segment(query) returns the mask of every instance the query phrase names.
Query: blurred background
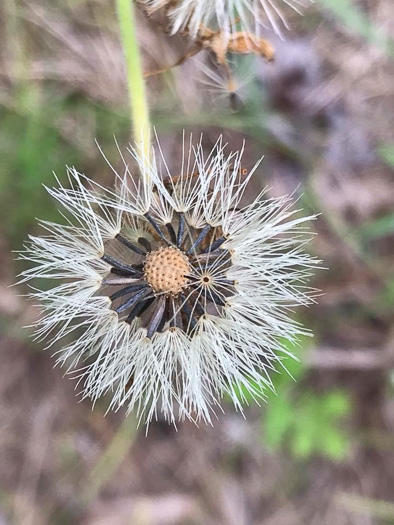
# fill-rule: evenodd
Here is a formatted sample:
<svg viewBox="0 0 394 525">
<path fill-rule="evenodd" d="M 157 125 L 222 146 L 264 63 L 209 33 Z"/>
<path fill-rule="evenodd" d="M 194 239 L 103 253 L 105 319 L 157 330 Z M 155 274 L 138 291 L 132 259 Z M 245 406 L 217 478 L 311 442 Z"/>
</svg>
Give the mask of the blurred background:
<svg viewBox="0 0 394 525">
<path fill-rule="evenodd" d="M 31 329 L 21 329 L 35 320 L 40 312 L 21 296 L 27 288 L 9 288 L 23 265 L 13 259 L 29 233 L 39 233 L 34 217 L 59 221 L 59 214 L 41 184 L 54 184 L 53 171 L 66 184 L 66 164 L 109 186 L 114 181 L 95 143 L 96 138 L 114 167 L 121 165 L 113 136 L 123 146 L 131 139 L 123 59 L 118 36 L 114 3 L 107 0 L 2 0 L 0 8 L 0 247 L 0 525 L 321 525 L 394 524 L 394 0 L 318 0 L 301 16 L 286 12 L 291 28 L 282 41 L 268 30 L 262 32 L 276 47 L 276 62 L 267 64 L 262 58 L 231 56 L 238 88 L 230 94 L 225 77 L 205 51 L 179 67 L 149 79 L 149 95 L 153 120 L 168 158 L 175 163 L 184 128 L 197 136 L 204 130 L 204 145 L 211 146 L 221 131 L 234 149 L 246 139 L 245 167 L 250 168 L 262 154 L 266 155 L 249 195 L 268 185 L 271 196 L 295 192 L 306 212 L 321 212 L 310 249 L 323 260 L 328 270 L 320 271 L 311 285 L 323 290 L 317 304 L 294 315 L 314 331 L 316 337 L 303 340 L 296 351 L 302 360 L 290 367 L 295 380 L 281 374 L 274 378 L 278 395 L 269 394 L 269 403 L 260 407 L 252 403 L 243 417 L 225 400 L 225 412 L 213 428 L 183 423 L 176 430 L 161 421 L 151 424 L 148 435 L 120 413 L 105 416 L 106 400 L 92 411 L 89 401 L 78 402 L 74 385 L 31 338 Z M 157 22 L 150 21 L 139 11 L 139 34 L 146 72 L 175 63 L 191 47 L 183 36 L 170 37 Z"/>
</svg>

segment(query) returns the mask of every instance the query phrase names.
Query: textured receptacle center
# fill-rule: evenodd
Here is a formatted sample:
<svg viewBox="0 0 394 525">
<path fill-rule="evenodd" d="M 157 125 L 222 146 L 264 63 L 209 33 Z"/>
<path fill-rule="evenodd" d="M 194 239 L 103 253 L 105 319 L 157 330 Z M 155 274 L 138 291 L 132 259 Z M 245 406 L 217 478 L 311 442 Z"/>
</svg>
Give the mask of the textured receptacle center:
<svg viewBox="0 0 394 525">
<path fill-rule="evenodd" d="M 172 247 L 167 247 L 152 252 L 147 255 L 144 268 L 145 278 L 154 291 L 159 292 L 166 292 L 175 295 L 181 292 L 183 287 L 188 283 L 187 275 L 191 274 L 191 270 L 187 258 L 179 249 Z"/>
</svg>

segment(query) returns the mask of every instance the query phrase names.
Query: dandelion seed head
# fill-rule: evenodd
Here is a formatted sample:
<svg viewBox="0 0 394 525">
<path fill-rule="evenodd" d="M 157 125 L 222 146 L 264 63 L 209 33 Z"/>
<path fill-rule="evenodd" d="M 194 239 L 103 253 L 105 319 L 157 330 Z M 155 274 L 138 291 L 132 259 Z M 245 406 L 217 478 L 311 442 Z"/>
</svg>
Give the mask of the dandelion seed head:
<svg viewBox="0 0 394 525">
<path fill-rule="evenodd" d="M 138 148 L 130 147 L 129 152 L 146 175 L 142 180 L 131 173 L 128 161 L 122 153 L 125 169 L 121 174 L 115 173 L 116 189 L 102 187 L 72 169 L 68 169 L 68 185 L 48 190 L 64 209 L 64 224 L 42 222 L 46 236 L 32 237 L 19 257 L 31 263 L 20 280 L 47 279 L 55 283 L 51 289 L 33 290 L 31 296 L 43 306 L 44 314 L 36 328 L 36 339 L 47 340 L 47 348 L 56 348 L 57 363 L 68 367 L 69 374 L 77 379 L 82 396 L 95 401 L 105 395 L 109 398 L 109 409 L 133 411 L 147 424 L 160 413 L 170 422 L 186 419 L 210 423 L 220 409 L 225 392 L 241 412 L 245 390 L 258 401 L 272 385 L 270 372 L 284 366 L 290 352 L 283 344 L 283 336 L 293 342 L 307 331 L 290 317 L 293 307 L 311 304 L 315 292 L 306 285 L 318 261 L 304 251 L 309 235 L 305 225 L 312 217 L 302 217 L 292 208 L 292 198 L 268 199 L 262 191 L 249 205 L 243 203 L 245 190 L 259 164 L 248 171 L 242 164 L 243 149 L 229 153 L 221 136 L 209 153 L 205 154 L 201 141 L 195 144 L 184 136 L 182 161 L 176 173 L 171 172 L 158 142 L 149 159 Z"/>
<path fill-rule="evenodd" d="M 226 36 L 240 29 L 252 37 L 255 32 L 257 37 L 260 31 L 259 26 L 265 27 L 269 26 L 282 38 L 283 28 L 289 29 L 285 14 L 285 8 L 289 8 L 301 15 L 303 10 L 312 0 L 163 0 L 143 0 L 149 11 L 153 12 L 164 7 L 170 18 L 173 33 L 186 30 L 190 33 L 192 37 L 196 37 L 201 27 L 204 26 L 222 31 Z"/>
</svg>

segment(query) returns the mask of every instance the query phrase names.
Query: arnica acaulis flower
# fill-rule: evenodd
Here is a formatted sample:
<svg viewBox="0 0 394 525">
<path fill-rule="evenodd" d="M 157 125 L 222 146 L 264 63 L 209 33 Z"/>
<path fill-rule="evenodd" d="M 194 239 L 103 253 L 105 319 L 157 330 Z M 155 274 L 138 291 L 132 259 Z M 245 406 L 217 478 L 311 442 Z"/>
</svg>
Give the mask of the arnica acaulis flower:
<svg viewBox="0 0 394 525">
<path fill-rule="evenodd" d="M 310 236 L 304 225 L 311 217 L 300 217 L 292 208 L 291 198 L 267 199 L 263 191 L 247 206 L 240 202 L 257 166 L 248 172 L 241 162 L 243 151 L 227 153 L 221 137 L 207 156 L 200 143 L 195 146 L 183 138 L 183 162 L 176 173 L 170 173 L 159 145 L 157 157 L 153 152 L 149 159 L 137 147 L 128 149 L 142 174 L 139 178 L 133 175 L 123 154 L 124 173 L 115 175 L 117 183 L 113 189 L 106 189 L 72 169 L 68 169 L 68 185 L 47 190 L 64 208 L 65 224 L 41 222 L 47 236 L 31 238 L 20 257 L 35 264 L 22 274 L 22 280 L 41 279 L 59 280 L 60 284 L 48 290 L 33 290 L 32 295 L 46 311 L 36 330 L 37 338 L 49 338 L 49 346 L 57 345 L 57 362 L 67 365 L 76 377 L 83 396 L 94 400 L 108 393 L 109 410 L 125 406 L 146 423 L 160 415 L 172 423 L 184 419 L 209 422 L 221 406 L 225 394 L 241 412 L 246 392 L 257 400 L 264 397 L 266 388 L 273 388 L 269 372 L 284 369 L 288 354 L 283 337 L 294 342 L 305 330 L 291 318 L 292 307 L 311 303 L 311 290 L 304 285 L 317 262 L 303 250 Z"/>
<path fill-rule="evenodd" d="M 140 0 L 140 2 L 148 6 L 151 12 L 164 7 L 169 16 L 173 33 L 187 30 L 193 37 L 197 36 L 201 26 L 205 26 L 221 31 L 225 34 L 235 33 L 237 29 L 250 34 L 250 38 L 254 38 L 252 34 L 258 30 L 259 25 L 267 26 L 267 22 L 280 37 L 282 27 L 289 29 L 284 12 L 284 8 L 290 8 L 301 14 L 300 10 L 308 4 L 311 0 Z"/>
</svg>

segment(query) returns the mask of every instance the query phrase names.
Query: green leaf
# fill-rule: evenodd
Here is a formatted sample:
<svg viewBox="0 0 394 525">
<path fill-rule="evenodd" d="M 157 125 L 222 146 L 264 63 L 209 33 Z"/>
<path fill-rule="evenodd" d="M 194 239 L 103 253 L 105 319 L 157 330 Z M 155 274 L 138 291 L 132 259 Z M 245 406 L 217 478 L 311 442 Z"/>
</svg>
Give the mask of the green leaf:
<svg viewBox="0 0 394 525">
<path fill-rule="evenodd" d="M 344 433 L 338 430 L 330 429 L 330 432 L 326 434 L 325 440 L 322 440 L 320 444 L 321 452 L 330 459 L 335 460 L 340 460 L 345 458 L 348 453 L 349 449 L 349 443 L 347 438 Z"/>
<path fill-rule="evenodd" d="M 379 152 L 383 160 L 389 165 L 393 167 L 394 167 L 394 145 L 390 144 L 384 144 L 378 148 L 378 152 Z"/>
<path fill-rule="evenodd" d="M 312 455 L 315 451 L 314 441 L 311 435 L 310 435 L 305 432 L 297 432 L 294 436 L 291 442 L 290 448 L 294 456 L 301 458 L 307 458 Z"/>
<path fill-rule="evenodd" d="M 318 396 L 311 390 L 304 391 L 297 399 L 294 387 L 285 389 L 282 394 L 270 400 L 265 412 L 264 429 L 264 443 L 274 450 L 284 447 L 290 450 L 293 455 L 298 458 L 306 459 L 316 454 L 321 454 L 333 460 L 338 460 L 345 457 L 349 447 L 347 435 L 341 430 L 342 420 L 350 411 L 350 402 L 344 391 L 337 390 Z"/>
<path fill-rule="evenodd" d="M 326 394 L 322 401 L 324 413 L 327 418 L 334 417 L 340 417 L 345 416 L 349 413 L 350 409 L 350 403 L 349 399 L 343 391 L 337 390 Z"/>
<path fill-rule="evenodd" d="M 394 233 L 394 213 L 390 213 L 382 217 L 366 222 L 359 227 L 357 233 L 363 237 L 365 241 L 366 240 L 383 237 L 390 234 Z"/>
<path fill-rule="evenodd" d="M 277 450 L 281 444 L 283 444 L 284 439 L 293 422 L 293 413 L 292 408 L 285 395 L 280 395 L 272 399 L 266 408 L 264 442 L 267 446 L 273 450 Z"/>
</svg>

